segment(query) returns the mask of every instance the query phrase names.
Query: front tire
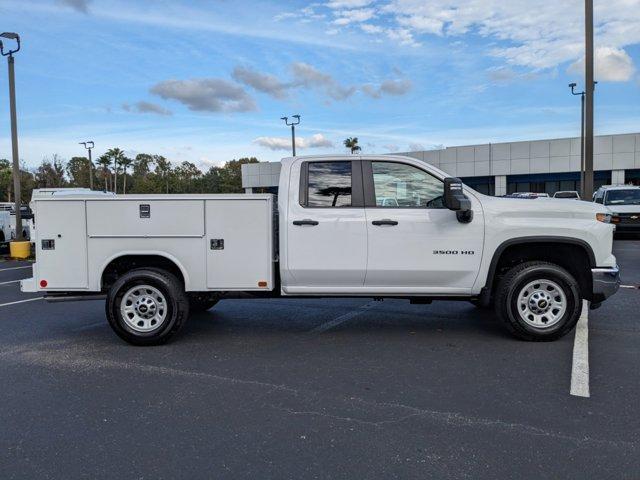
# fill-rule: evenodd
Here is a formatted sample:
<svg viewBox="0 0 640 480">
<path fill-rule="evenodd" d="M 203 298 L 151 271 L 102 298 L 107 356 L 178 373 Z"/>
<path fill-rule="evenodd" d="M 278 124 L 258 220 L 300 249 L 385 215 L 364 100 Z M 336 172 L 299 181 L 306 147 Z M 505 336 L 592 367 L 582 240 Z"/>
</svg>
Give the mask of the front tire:
<svg viewBox="0 0 640 480">
<path fill-rule="evenodd" d="M 582 306 L 582 297 L 578 283 L 572 275 L 560 266 L 548 262 L 530 261 L 514 267 L 506 273 L 499 283 L 495 300 L 495 308 L 499 317 L 514 336 L 527 341 L 550 341 L 558 339 L 572 330 L 580 317 Z"/>
<path fill-rule="evenodd" d="M 158 345 L 166 342 L 181 329 L 189 314 L 189 303 L 183 287 L 179 280 L 171 273 L 157 269 L 147 269 L 141 268 L 128 272 L 116 280 L 109 290 L 106 302 L 106 313 L 110 326 L 119 337 L 133 345 Z"/>
</svg>

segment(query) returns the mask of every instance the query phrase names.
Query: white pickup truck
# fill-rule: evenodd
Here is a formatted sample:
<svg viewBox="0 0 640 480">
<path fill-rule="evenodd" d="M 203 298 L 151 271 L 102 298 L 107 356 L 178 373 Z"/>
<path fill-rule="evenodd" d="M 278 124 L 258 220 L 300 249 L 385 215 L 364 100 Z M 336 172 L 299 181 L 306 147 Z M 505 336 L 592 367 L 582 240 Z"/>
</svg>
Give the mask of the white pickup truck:
<svg viewBox="0 0 640 480">
<path fill-rule="evenodd" d="M 219 299 L 245 297 L 346 297 L 403 298 L 415 303 L 429 303 L 435 299 L 468 300 L 481 307 L 494 306 L 500 319 L 515 336 L 527 340 L 555 340 L 570 331 L 578 320 L 584 298 L 596 307 L 619 288 L 619 271 L 612 250 L 613 226 L 603 205 L 550 199 L 527 200 L 489 197 L 474 191 L 441 170 L 413 158 L 398 156 L 315 156 L 283 159 L 277 200 L 270 194 L 224 195 L 101 195 L 97 192 L 34 197 L 31 204 L 36 220 L 36 256 L 32 278 L 21 281 L 22 292 L 43 292 L 48 300 L 64 300 L 106 297 L 106 315 L 111 326 L 120 337 L 136 346 L 163 343 L 180 329 L 191 312 L 211 308 Z"/>
</svg>

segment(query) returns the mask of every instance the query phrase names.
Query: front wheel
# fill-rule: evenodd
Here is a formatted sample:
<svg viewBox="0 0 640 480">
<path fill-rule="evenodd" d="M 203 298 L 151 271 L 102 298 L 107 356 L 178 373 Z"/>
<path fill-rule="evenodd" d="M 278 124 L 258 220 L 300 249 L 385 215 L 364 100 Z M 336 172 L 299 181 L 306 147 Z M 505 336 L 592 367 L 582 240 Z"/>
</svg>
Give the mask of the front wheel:
<svg viewBox="0 0 640 480">
<path fill-rule="evenodd" d="M 582 297 L 578 283 L 572 275 L 560 266 L 548 262 L 532 261 L 514 267 L 506 273 L 499 283 L 495 300 L 496 312 L 512 334 L 521 339 L 529 341 L 550 341 L 560 338 L 573 329 L 580 317 L 582 306 Z"/>
<path fill-rule="evenodd" d="M 157 345 L 165 342 L 180 330 L 189 315 L 189 303 L 181 283 L 173 274 L 159 269 L 146 269 L 142 268 L 128 272 L 116 280 L 108 292 L 106 303 L 106 314 L 110 325 L 117 335 L 129 343 L 136 345 Z"/>
</svg>

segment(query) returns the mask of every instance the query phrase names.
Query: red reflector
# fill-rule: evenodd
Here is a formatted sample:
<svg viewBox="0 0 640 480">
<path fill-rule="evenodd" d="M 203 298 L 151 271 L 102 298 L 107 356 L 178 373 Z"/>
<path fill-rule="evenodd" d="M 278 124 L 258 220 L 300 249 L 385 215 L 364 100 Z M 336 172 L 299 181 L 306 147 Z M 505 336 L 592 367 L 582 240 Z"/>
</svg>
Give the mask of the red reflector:
<svg viewBox="0 0 640 480">
<path fill-rule="evenodd" d="M 46 280 L 41 280 L 40 283 L 40 287 L 45 288 L 47 287 L 48 283 Z"/>
<path fill-rule="evenodd" d="M 267 282 L 265 281 L 259 281 L 258 284 L 259 287 L 265 287 L 267 286 Z"/>
</svg>

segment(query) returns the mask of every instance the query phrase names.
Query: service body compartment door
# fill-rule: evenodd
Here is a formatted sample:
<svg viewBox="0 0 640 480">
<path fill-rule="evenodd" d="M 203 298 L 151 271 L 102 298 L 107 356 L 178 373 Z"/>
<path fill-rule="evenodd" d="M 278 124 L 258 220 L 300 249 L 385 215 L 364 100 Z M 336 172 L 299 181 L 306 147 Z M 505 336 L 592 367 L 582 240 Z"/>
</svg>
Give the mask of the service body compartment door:
<svg viewBox="0 0 640 480">
<path fill-rule="evenodd" d="M 168 197 L 167 199 L 101 200 L 87 201 L 88 233 L 90 237 L 202 237 L 204 233 L 204 205 L 202 200 L 177 199 Z"/>
<path fill-rule="evenodd" d="M 46 290 L 65 290 L 84 289 L 88 288 L 87 262 L 87 245 L 85 201 L 68 201 L 39 201 L 35 212 L 37 224 L 36 256 L 37 262 L 37 285 L 44 279 L 47 283 Z"/>
<path fill-rule="evenodd" d="M 205 209 L 207 262 L 207 288 L 218 290 L 269 290 L 273 288 L 274 277 L 273 270 L 273 251 L 272 198 L 247 199 L 225 200 L 207 200 Z"/>
</svg>

